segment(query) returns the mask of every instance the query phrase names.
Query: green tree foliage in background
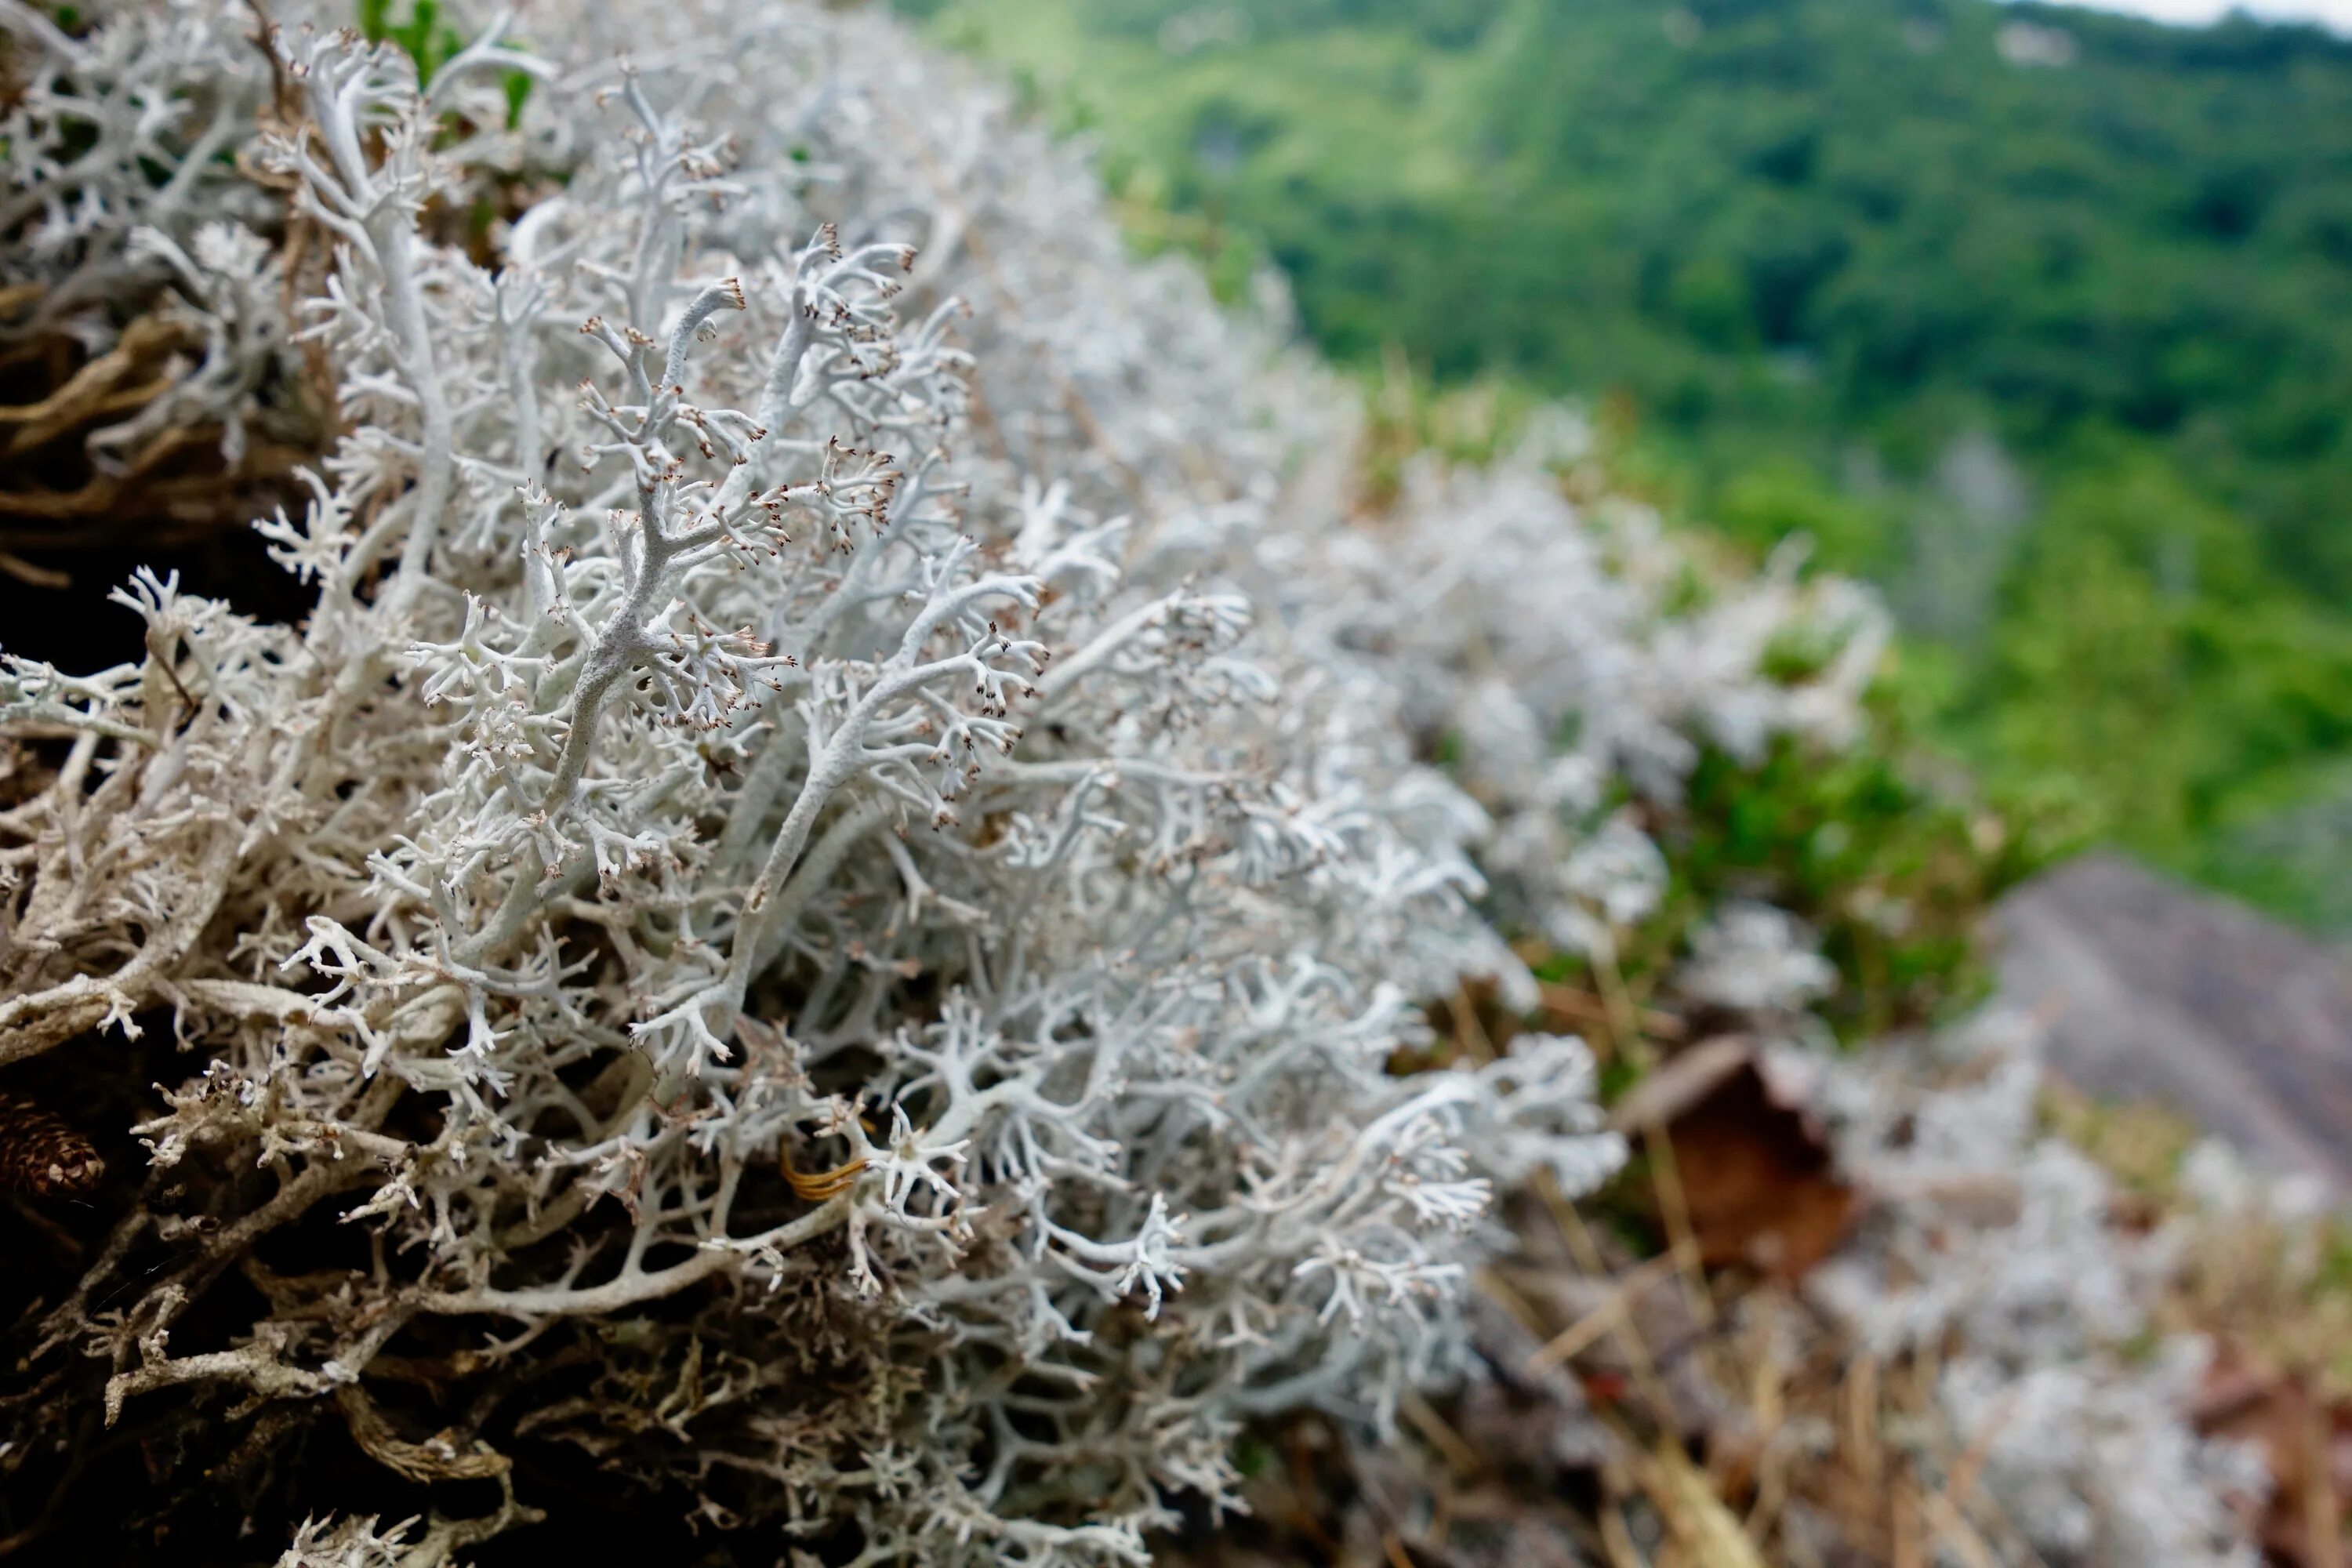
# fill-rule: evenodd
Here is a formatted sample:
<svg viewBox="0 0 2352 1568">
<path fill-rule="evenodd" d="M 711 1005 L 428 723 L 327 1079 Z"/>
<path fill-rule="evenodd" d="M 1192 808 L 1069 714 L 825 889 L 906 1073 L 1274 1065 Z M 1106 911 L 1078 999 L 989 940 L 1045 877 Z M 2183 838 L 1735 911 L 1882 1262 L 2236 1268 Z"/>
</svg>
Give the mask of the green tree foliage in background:
<svg viewBox="0 0 2352 1568">
<path fill-rule="evenodd" d="M 2352 860 L 2352 45 L 2314 30 L 2234 22 L 2200 31 L 1984 0 L 929 0 L 940 36 L 1013 68 L 1045 112 L 1096 135 L 1143 243 L 1192 247 L 1232 289 L 1265 259 L 1289 276 L 1307 330 L 1339 360 L 1373 366 L 1392 344 L 1441 383 L 1478 379 L 1602 398 L 1624 466 L 1669 506 L 1759 552 L 1791 531 L 1812 535 L 1821 562 L 1879 580 L 1915 636 L 1902 674 L 1935 733 L 2000 787 L 2042 795 L 2081 826 L 2315 921 L 2352 922 L 2332 894 Z"/>
</svg>

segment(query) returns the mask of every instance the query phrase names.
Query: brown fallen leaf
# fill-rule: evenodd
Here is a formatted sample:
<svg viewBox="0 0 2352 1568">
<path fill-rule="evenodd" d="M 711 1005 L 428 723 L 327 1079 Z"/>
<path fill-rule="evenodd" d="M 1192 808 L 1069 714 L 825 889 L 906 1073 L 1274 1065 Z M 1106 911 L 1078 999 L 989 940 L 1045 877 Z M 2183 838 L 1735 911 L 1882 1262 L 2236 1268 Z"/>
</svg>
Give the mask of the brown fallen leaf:
<svg viewBox="0 0 2352 1568">
<path fill-rule="evenodd" d="M 1664 1062 L 1620 1103 L 1612 1121 L 1620 1131 L 1637 1136 L 1654 1128 L 1663 1131 L 1670 1145 L 1690 1228 L 1706 1267 L 1743 1266 L 1786 1279 L 1801 1276 L 1834 1250 L 1844 1237 L 1859 1205 L 1856 1192 L 1837 1172 L 1828 1144 L 1803 1108 L 1783 1102 L 1762 1069 L 1754 1044 L 1741 1036 L 1722 1036 L 1701 1042 Z"/>
</svg>

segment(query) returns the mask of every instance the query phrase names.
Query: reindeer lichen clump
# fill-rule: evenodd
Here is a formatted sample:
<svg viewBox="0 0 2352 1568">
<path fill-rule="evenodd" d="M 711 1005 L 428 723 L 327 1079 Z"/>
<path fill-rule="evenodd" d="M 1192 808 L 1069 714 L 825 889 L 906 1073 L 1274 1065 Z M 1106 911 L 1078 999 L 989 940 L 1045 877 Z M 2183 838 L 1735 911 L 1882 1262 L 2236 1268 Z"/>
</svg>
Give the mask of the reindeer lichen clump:
<svg viewBox="0 0 2352 1568">
<path fill-rule="evenodd" d="M 144 626 L 144 658 L 95 674 L 0 665 L 0 1190 L 51 1250 L 1 1279 L 13 1324 L 0 1451 L 13 1495 L 65 1494 L 98 1443 L 141 1454 L 156 1521 L 276 1522 L 292 1568 L 424 1568 L 537 1516 L 547 1466 L 803 1562 L 1139 1563 L 1150 1530 L 1233 1505 L 1244 1424 L 1306 1407 L 1378 1431 L 1410 1387 L 1464 1371 L 1466 1276 L 1497 1248 L 1496 1192 L 1538 1171 L 1573 1197 L 1622 1163 L 1580 1042 L 1522 1034 L 1490 1065 L 1435 1068 L 1420 1001 L 1528 982 L 1497 929 L 1607 964 L 1667 888 L 1657 829 L 1701 753 L 1849 742 L 1887 629 L 1865 594 L 1780 560 L 1749 581 L 1708 573 L 1640 506 L 1563 493 L 1581 436 L 1549 426 L 1491 473 L 1416 467 L 1389 516 L 1353 516 L 1350 400 L 1211 305 L 1196 275 L 1129 259 L 1085 163 L 878 16 L 776 0 L 594 0 L 514 19 L 450 4 L 428 65 L 343 31 L 332 5 L 214 0 L 98 6 L 79 25 L 0 0 L 10 45 L 0 341 L 64 335 L 98 362 L 155 371 L 136 409 L 83 437 L 101 475 L 168 440 L 236 455 L 269 433 L 336 431 L 261 535 L 315 599 L 299 626 L 263 625 L 144 573 L 118 595 Z M 1936 1056 L 1957 1039 L 1814 1073 L 1879 1204 L 1853 1247 L 1809 1287 L 1825 1322 L 1892 1354 L 1958 1338 L 1940 1412 L 2045 1560 L 2231 1561 L 2228 1465 L 2178 1420 L 2181 1371 L 2125 1365 L 2149 1260 L 2105 1234 L 2099 1181 L 2032 1133 L 2031 1064 L 1958 1092 Z M 1702 912 L 1651 1001 L 1747 1028 L 1785 1055 L 1837 976 L 1787 911 L 1742 898 Z M 1904 1182 L 1990 1170 L 2017 1178 L 2020 1209 L 1963 1228 Z"/>
<path fill-rule="evenodd" d="M 496 1481 L 494 1511 L 386 1533 L 353 1523 L 305 1529 L 297 1561 L 431 1559 L 531 1516 L 510 1449 L 562 1444 L 718 1522 L 856 1540 L 859 1562 L 1131 1562 L 1181 1493 L 1228 1503 L 1234 1436 L 1255 1413 L 1312 1405 L 1372 1423 L 1454 1353 L 1454 1306 L 1496 1185 L 1541 1167 L 1581 1192 L 1618 1163 L 1578 1043 L 1538 1039 L 1484 1070 L 1388 1071 L 1426 1033 L 1412 1001 L 1500 951 L 1472 914 L 1459 808 L 1293 634 L 1253 609 L 1276 437 L 1244 429 L 1247 353 L 1181 285 L 1120 275 L 1110 297 L 1057 298 L 1116 254 L 1099 216 L 1061 253 L 1051 226 L 1081 182 L 875 22 L 782 7 L 583 7 L 559 61 L 511 49 L 498 18 L 421 84 L 410 58 L 284 7 L 266 37 L 228 0 L 104 18 L 75 38 L 11 0 L 16 47 L 49 58 L 9 155 L 32 159 L 114 81 L 177 73 L 144 103 L 167 169 L 278 195 L 331 262 L 276 324 L 329 370 L 343 434 L 264 535 L 317 597 L 300 626 L 261 626 L 145 574 L 120 596 L 146 624 L 143 661 L 85 676 L 16 659 L 2 679 L 18 797 L 1 819 L 10 924 L 0 1060 L 86 1079 L 158 1028 L 199 1054 L 142 1126 L 150 1173 L 30 1339 L 14 1451 L 48 1453 L 93 1393 L 112 1425 L 190 1408 L 223 1418 L 184 1477 L 324 1422 L 406 1481 Z M 67 281 L 163 254 L 192 301 L 238 279 L 268 320 L 273 205 L 184 247 L 135 211 L 43 266 Z M 50 160 L 45 212 L 118 208 L 148 163 Z M 505 176 L 537 182 L 482 262 L 445 219 Z M 273 334 L 236 374 L 188 380 L 224 422 L 295 366 Z M 250 118 L 220 133 L 169 123 L 192 85 Z M 510 133 L 504 77 L 539 79 Z M 1163 354 L 1160 325 L 1211 334 Z"/>
<path fill-rule="evenodd" d="M 2178 1223 L 2144 1235 L 2114 1222 L 2115 1184 L 2092 1160 L 2042 1130 L 2038 1103 L 2044 1090 L 2039 1025 L 2028 1018 L 1991 1012 L 1935 1036 L 1894 1041 L 1858 1061 L 1790 1063 L 1794 1077 L 1814 1076 L 1845 1166 L 1882 1195 L 1852 1243 L 1808 1282 L 1808 1295 L 1873 1358 L 1934 1357 L 1936 1412 L 1965 1461 L 1937 1460 L 1951 1479 L 1962 1464 L 2041 1560 L 2054 1563 L 2142 1562 L 2247 1568 L 2259 1560 L 2243 1512 L 2269 1491 L 2268 1468 L 2249 1445 L 2201 1436 L 2189 1418 L 2212 1348 L 2194 1337 L 2158 1338 L 2153 1311 L 2185 1240 Z"/>
<path fill-rule="evenodd" d="M 1793 551 L 1747 580 L 1708 569 L 1643 505 L 1612 495 L 1580 503 L 1563 494 L 1556 469 L 1589 459 L 1592 435 L 1575 416 L 1554 413 L 1489 470 L 1453 470 L 1432 458 L 1416 459 L 1392 516 L 1371 527 L 1322 534 L 1317 618 L 1331 644 L 1375 670 L 1424 750 L 1446 752 L 1454 773 L 1493 818 L 1477 853 L 1505 921 L 1564 951 L 1607 959 L 1628 931 L 1653 913 L 1667 879 L 1664 855 L 1643 823 L 1640 802 L 1674 803 L 1705 744 L 1752 763 L 1780 736 L 1828 750 L 1852 744 L 1862 731 L 1862 695 L 1882 663 L 1890 629 L 1881 608 L 1859 585 L 1832 577 L 1801 581 Z M 1822 656 L 1796 672 L 1775 668 L 1775 654 L 1800 642 Z"/>
<path fill-rule="evenodd" d="M 1853 1237 L 1803 1281 L 1804 1329 L 1858 1362 L 1936 1367 L 1932 1394 L 1905 1438 L 1914 1464 L 1956 1493 L 1979 1490 L 2007 1522 L 1997 1561 L 2079 1564 L 2147 1562 L 2242 1568 L 2255 1560 L 2246 1512 L 2269 1484 L 2260 1456 L 2199 1434 L 2192 1416 L 2210 1346 L 2154 1330 L 2182 1238 L 2171 1229 L 2144 1237 L 2116 1223 L 2114 1185 L 2089 1159 L 2041 1129 L 2036 1107 L 2044 1087 L 2036 1026 L 1997 1012 L 1835 1055 L 1815 1005 L 1841 982 L 1801 921 L 1759 898 L 1730 896 L 1704 911 L 1645 999 L 1671 1019 L 1706 1017 L 1762 1045 L 1790 1100 L 1823 1115 L 1844 1176 L 1869 1196 Z M 1443 750 L 1454 776 L 1491 816 L 1475 847 L 1500 921 L 1604 967 L 1660 909 L 1670 865 L 1653 824 L 1675 803 L 1703 744 L 1752 763 L 1780 736 L 1824 753 L 1854 742 L 1888 631 L 1882 611 L 1851 583 L 1801 577 L 1787 554 L 1747 580 L 1712 574 L 1643 507 L 1615 496 L 1571 500 L 1554 470 L 1583 461 L 1588 436 L 1574 421 L 1554 421 L 1487 470 L 1450 469 L 1421 459 L 1390 516 L 1297 542 L 1317 587 L 1302 610 L 1337 658 L 1369 671 L 1424 750 Z M 1774 1436 L 1793 1471 L 1811 1462 L 1821 1434 L 1793 1422 Z M 1559 1425 L 1604 1452 L 1615 1438 L 1572 1402 Z"/>
</svg>

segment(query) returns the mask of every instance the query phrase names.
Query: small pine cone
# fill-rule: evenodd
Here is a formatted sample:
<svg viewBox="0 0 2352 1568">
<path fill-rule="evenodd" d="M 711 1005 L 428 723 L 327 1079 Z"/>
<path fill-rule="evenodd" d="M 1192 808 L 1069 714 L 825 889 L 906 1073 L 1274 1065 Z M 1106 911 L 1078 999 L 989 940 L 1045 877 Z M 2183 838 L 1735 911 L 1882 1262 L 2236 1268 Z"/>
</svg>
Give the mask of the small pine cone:
<svg viewBox="0 0 2352 1568">
<path fill-rule="evenodd" d="M 92 1188 L 103 1173 L 104 1165 L 92 1144 L 66 1122 L 21 1094 L 0 1092 L 0 1191 L 44 1198 L 71 1195 Z"/>
</svg>

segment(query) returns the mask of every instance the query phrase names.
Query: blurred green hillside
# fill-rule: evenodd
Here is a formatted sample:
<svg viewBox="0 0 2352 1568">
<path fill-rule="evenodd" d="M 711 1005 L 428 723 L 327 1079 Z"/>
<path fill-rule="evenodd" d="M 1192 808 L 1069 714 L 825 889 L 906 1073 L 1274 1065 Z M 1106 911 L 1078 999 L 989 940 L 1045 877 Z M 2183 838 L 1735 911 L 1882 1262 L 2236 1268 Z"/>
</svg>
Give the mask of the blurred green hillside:
<svg viewBox="0 0 2352 1568">
<path fill-rule="evenodd" d="M 2084 12 L 1960 0 L 925 0 L 937 36 L 1001 63 L 1058 123 L 1092 132 L 1142 243 L 1194 248 L 1228 289 L 1269 258 L 1289 275 L 1307 328 L 1339 361 L 1372 367 L 1399 349 L 1423 376 L 1588 396 L 1608 415 L 1626 471 L 1668 506 L 1760 551 L 1792 531 L 1812 535 L 1822 562 L 1881 582 L 1912 635 L 1899 677 L 1906 701 L 1996 788 L 2316 924 L 2352 931 L 2352 42 L 2245 21 L 2190 32 Z"/>
</svg>

